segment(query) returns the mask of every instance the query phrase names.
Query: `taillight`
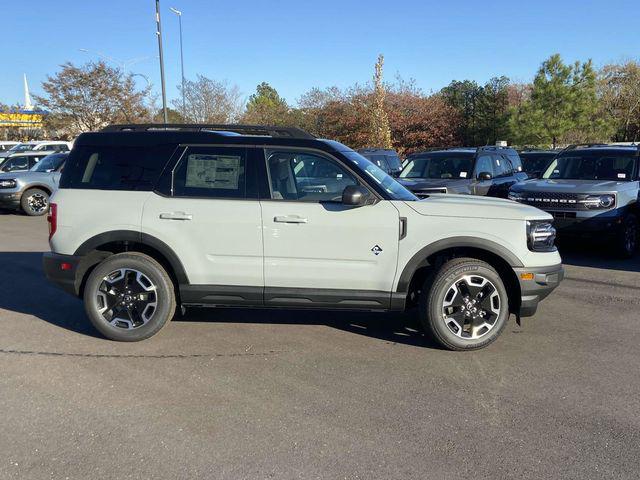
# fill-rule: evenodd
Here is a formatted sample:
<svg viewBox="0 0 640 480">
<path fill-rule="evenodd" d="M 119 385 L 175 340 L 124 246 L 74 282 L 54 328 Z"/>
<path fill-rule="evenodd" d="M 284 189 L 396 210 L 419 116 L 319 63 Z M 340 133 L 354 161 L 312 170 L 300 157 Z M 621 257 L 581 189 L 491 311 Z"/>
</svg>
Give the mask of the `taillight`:
<svg viewBox="0 0 640 480">
<path fill-rule="evenodd" d="M 57 204 L 51 202 L 48 215 L 47 220 L 49 224 L 49 241 L 56 232 L 57 228 Z"/>
</svg>

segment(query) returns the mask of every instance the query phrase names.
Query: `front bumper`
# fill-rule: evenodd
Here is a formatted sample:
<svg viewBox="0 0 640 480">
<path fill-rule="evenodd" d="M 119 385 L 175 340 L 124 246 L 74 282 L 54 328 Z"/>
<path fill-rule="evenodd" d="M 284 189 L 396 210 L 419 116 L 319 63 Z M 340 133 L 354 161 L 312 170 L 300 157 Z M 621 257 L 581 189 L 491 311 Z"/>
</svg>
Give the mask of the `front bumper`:
<svg viewBox="0 0 640 480">
<path fill-rule="evenodd" d="M 516 274 L 520 285 L 521 295 L 520 307 L 518 312 L 520 317 L 528 317 L 532 316 L 536 313 L 539 302 L 545 298 L 557 287 L 564 277 L 564 270 L 562 265 L 553 265 L 555 266 L 528 268 L 513 268 Z"/>
<path fill-rule="evenodd" d="M 4 192 L 0 191 L 0 208 L 15 208 L 19 207 L 21 198 L 21 192 L 11 191 L 13 192 Z"/>
<path fill-rule="evenodd" d="M 588 216 L 580 216 L 570 212 L 555 212 L 552 211 L 548 212 L 554 216 L 554 225 L 560 235 L 603 235 L 616 234 L 619 230 L 623 222 L 624 215 L 599 214 Z"/>
</svg>

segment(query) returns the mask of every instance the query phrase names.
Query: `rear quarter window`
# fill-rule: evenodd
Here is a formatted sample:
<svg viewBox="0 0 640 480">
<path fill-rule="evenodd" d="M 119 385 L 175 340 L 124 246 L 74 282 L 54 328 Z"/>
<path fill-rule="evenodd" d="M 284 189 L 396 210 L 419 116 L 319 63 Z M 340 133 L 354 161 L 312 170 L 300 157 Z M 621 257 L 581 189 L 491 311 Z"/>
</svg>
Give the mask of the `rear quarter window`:
<svg viewBox="0 0 640 480">
<path fill-rule="evenodd" d="M 163 170 L 175 149 L 175 145 L 166 145 L 146 147 L 132 146 L 93 146 L 85 145 L 73 149 L 68 158 L 60 180 L 60 188 L 84 189 L 119 190 L 133 190 L 148 191 L 153 190 Z"/>
</svg>

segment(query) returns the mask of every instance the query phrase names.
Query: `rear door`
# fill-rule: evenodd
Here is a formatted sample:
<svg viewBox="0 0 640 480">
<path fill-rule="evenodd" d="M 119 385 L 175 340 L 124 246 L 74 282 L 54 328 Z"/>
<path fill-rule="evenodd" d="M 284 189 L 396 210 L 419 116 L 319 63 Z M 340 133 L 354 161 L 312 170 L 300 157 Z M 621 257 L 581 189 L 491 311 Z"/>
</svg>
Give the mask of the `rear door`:
<svg viewBox="0 0 640 480">
<path fill-rule="evenodd" d="M 364 184 L 355 174 L 330 155 L 318 151 L 290 148 L 274 148 L 265 150 L 268 182 L 268 198 L 261 199 L 263 225 L 265 292 L 265 304 L 297 303 L 302 306 L 329 305 L 340 307 L 388 308 L 397 260 L 399 236 L 399 214 L 391 202 L 383 200 L 371 205 L 356 207 L 342 205 L 341 198 L 345 186 Z"/>
<path fill-rule="evenodd" d="M 191 286 L 181 286 L 182 300 L 187 303 L 262 304 L 263 272 L 262 219 L 255 183 L 253 150 L 243 147 L 213 146 L 188 146 L 178 161 L 164 173 L 160 183 L 168 188 L 163 194 L 154 192 L 145 203 L 142 221 L 142 231 L 159 239 L 171 248 L 181 260 Z"/>
</svg>

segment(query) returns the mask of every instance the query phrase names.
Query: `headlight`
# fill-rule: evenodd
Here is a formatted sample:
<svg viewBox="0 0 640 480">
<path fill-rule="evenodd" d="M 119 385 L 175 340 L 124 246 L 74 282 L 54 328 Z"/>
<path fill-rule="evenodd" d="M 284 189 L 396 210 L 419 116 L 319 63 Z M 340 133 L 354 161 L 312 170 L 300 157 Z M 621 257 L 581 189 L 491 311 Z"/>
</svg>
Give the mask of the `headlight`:
<svg viewBox="0 0 640 480">
<path fill-rule="evenodd" d="M 18 185 L 17 184 L 16 180 L 12 179 L 0 179 L 0 188 L 14 188 Z"/>
<path fill-rule="evenodd" d="M 556 230 L 550 221 L 542 220 L 533 220 L 531 221 L 527 221 L 527 241 L 529 250 L 539 252 L 547 252 L 555 250 L 555 246 Z"/>
<path fill-rule="evenodd" d="M 590 209 L 603 209 L 615 207 L 616 199 L 615 195 L 611 194 L 605 194 L 603 195 L 589 195 L 584 199 L 579 201 L 587 208 Z"/>
<path fill-rule="evenodd" d="M 508 197 L 509 200 L 515 201 L 519 201 L 523 200 L 524 196 L 522 193 L 513 192 L 509 192 Z"/>
</svg>

